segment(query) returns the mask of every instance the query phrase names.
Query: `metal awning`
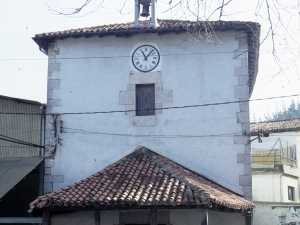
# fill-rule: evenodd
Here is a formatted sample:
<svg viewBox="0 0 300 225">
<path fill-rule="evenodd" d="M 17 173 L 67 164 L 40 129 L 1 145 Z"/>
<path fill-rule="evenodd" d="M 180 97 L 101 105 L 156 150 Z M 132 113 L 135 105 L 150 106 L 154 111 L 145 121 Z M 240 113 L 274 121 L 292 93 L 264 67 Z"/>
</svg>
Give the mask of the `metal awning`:
<svg viewBox="0 0 300 225">
<path fill-rule="evenodd" d="M 44 158 L 44 157 L 39 156 L 41 157 L 37 157 L 15 158 L 0 158 L 0 199 L 11 189 L 22 179 L 36 167 Z"/>
</svg>

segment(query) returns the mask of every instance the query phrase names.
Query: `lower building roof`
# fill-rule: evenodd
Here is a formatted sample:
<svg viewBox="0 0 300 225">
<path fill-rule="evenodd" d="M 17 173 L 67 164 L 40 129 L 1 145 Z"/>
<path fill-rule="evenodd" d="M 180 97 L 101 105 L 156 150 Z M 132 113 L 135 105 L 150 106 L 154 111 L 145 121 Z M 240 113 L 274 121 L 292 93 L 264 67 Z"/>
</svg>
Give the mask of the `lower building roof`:
<svg viewBox="0 0 300 225">
<path fill-rule="evenodd" d="M 0 158 L 0 199 L 10 190 L 21 180 L 37 166 L 44 158 L 45 157 L 27 157 L 23 158 Z"/>
<path fill-rule="evenodd" d="M 148 208 L 152 206 L 159 207 L 209 207 L 223 207 L 231 209 L 243 211 L 255 207 L 253 203 L 212 181 L 168 159 L 145 148 L 141 148 L 91 176 L 78 182 L 52 193 L 39 197 L 30 204 L 31 208 L 36 209 L 61 209 L 65 210 L 80 209 L 92 209 L 96 208 L 111 209 L 125 207 L 131 207 Z"/>
<path fill-rule="evenodd" d="M 300 131 L 300 118 L 296 118 L 296 119 L 283 120 L 279 121 L 275 121 L 261 122 L 251 123 L 250 126 L 251 135 L 257 135 L 257 133 L 274 133 L 287 132 Z"/>
</svg>

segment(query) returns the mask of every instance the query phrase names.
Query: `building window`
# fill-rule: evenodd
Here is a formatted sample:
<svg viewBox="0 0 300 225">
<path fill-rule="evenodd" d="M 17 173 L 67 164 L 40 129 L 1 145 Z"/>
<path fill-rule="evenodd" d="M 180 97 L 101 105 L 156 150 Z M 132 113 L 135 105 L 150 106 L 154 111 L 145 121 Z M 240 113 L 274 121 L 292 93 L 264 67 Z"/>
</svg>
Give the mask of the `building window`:
<svg viewBox="0 0 300 225">
<path fill-rule="evenodd" d="M 288 186 L 288 200 L 294 201 L 294 187 Z"/>
<path fill-rule="evenodd" d="M 136 86 L 136 116 L 142 116 L 155 115 L 155 85 L 153 84 L 141 84 L 137 85 Z"/>
</svg>

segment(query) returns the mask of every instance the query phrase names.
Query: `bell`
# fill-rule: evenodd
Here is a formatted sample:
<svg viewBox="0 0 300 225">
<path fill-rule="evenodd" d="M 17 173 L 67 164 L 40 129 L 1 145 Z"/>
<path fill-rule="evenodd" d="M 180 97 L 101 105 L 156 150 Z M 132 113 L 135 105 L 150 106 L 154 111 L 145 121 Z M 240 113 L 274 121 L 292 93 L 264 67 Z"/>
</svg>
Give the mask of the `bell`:
<svg viewBox="0 0 300 225">
<path fill-rule="evenodd" d="M 139 14 L 143 17 L 148 17 L 150 15 L 149 12 L 149 4 L 143 4 L 143 9 L 141 14 Z"/>
</svg>

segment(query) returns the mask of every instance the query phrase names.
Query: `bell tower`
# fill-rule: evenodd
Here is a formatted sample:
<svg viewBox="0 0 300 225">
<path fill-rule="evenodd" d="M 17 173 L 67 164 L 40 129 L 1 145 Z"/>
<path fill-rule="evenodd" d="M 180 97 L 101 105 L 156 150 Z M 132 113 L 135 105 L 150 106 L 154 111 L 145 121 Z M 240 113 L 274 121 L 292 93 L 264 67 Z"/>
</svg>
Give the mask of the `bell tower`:
<svg viewBox="0 0 300 225">
<path fill-rule="evenodd" d="M 155 0 L 133 0 L 135 1 L 134 26 L 139 27 L 152 27 L 156 26 L 155 13 Z M 140 17 L 146 18 L 144 19 L 146 20 L 141 20 Z M 149 10 L 150 7 L 150 12 Z M 141 10 L 142 8 L 142 12 Z M 148 18 L 149 16 L 149 20 Z"/>
</svg>

